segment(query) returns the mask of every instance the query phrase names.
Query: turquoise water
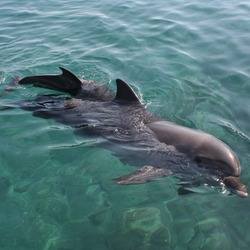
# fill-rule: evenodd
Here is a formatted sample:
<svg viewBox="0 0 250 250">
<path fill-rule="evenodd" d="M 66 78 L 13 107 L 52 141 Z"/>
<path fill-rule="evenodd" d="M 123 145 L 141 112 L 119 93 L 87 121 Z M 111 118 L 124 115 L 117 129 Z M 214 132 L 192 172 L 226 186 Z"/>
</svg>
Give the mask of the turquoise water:
<svg viewBox="0 0 250 250">
<path fill-rule="evenodd" d="M 196 0 L 114 1 L 82 1 L 78 0 L 26 1 L 5 0 L 0 2 L 0 92 L 4 90 L 14 75 L 26 76 L 37 74 L 59 73 L 59 65 L 68 68 L 79 77 L 100 82 L 114 88 L 114 80 L 119 77 L 130 83 L 143 98 L 145 103 L 151 111 L 178 124 L 206 131 L 223 140 L 237 153 L 242 165 L 242 179 L 249 189 L 250 133 L 249 129 L 250 105 L 250 1 L 200 1 Z M 130 172 L 136 168 L 122 163 L 108 151 L 95 147 L 95 141 L 73 135 L 73 129 L 53 121 L 32 117 L 31 113 L 17 109 L 0 111 L 0 199 L 0 249 L 9 250 L 39 249 L 43 250 L 72 249 L 76 250 L 89 249 L 249 249 L 250 239 L 250 199 L 219 193 L 217 189 L 206 187 L 198 189 L 199 193 L 182 196 L 177 195 L 177 181 L 173 176 L 143 185 L 129 186 L 116 186 L 111 179 Z M 14 101 L 29 99 L 48 90 L 19 86 L 16 90 L 0 98 L 0 105 L 3 106 Z"/>
</svg>

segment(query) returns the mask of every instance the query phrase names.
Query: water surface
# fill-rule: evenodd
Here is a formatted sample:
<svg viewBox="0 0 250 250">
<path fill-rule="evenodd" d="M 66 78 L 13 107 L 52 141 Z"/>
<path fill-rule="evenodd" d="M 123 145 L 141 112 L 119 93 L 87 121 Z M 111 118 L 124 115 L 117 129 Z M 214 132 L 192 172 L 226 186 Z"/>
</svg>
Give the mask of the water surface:
<svg viewBox="0 0 250 250">
<path fill-rule="evenodd" d="M 206 131 L 226 142 L 239 156 L 242 166 L 242 179 L 249 189 L 250 135 L 249 129 L 250 105 L 250 1 L 222 1 L 214 0 L 208 2 L 195 0 L 115 1 L 82 1 L 78 0 L 26 1 L 5 0 L 0 2 L 0 58 L 0 91 L 4 90 L 14 75 L 24 76 L 38 74 L 59 73 L 59 65 L 68 68 L 79 77 L 101 82 L 115 90 L 115 78 L 121 78 L 131 84 L 151 111 L 178 124 Z M 45 250 L 68 249 L 218 249 L 248 249 L 250 238 L 249 198 L 243 199 L 227 193 L 223 194 L 217 188 L 205 187 L 198 189 L 199 193 L 182 196 L 177 195 L 177 180 L 173 177 L 165 178 L 144 185 L 128 186 L 116 186 L 111 179 L 133 171 L 135 167 L 125 165 L 108 151 L 94 146 L 96 141 L 74 135 L 73 129 L 50 120 L 43 120 L 17 108 L 10 110 L 1 111 L 0 120 L 0 201 L 0 249 L 38 249 Z M 0 99 L 1 106 L 19 100 L 29 99 L 48 91 L 31 87 L 22 86 Z"/>
</svg>

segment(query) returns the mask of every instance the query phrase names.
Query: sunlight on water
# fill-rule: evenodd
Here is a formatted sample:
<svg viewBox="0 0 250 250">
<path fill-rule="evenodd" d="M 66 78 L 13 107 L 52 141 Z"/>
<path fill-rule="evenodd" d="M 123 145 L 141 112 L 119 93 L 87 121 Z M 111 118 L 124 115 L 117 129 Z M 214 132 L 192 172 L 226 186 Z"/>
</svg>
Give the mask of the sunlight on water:
<svg viewBox="0 0 250 250">
<path fill-rule="evenodd" d="M 59 65 L 67 68 L 81 78 L 102 82 L 115 90 L 115 79 L 120 78 L 130 83 L 142 97 L 149 110 L 162 117 L 182 125 L 206 131 L 226 142 L 237 154 L 241 161 L 243 181 L 250 190 L 249 176 L 250 146 L 249 142 L 250 92 L 250 5 L 248 1 L 182 1 L 178 0 L 164 1 L 93 1 L 21 1 L 5 0 L 0 3 L 1 14 L 0 43 L 1 52 L 0 89 L 1 94 L 14 75 L 60 74 Z M 19 250 L 36 249 L 46 250 L 69 249 L 149 249 L 248 249 L 250 243 L 249 228 L 249 198 L 242 199 L 234 195 L 222 194 L 215 188 L 203 187 L 197 193 L 179 196 L 177 181 L 173 176 L 142 185 L 128 186 L 114 185 L 112 179 L 134 171 L 135 167 L 124 164 L 107 150 L 95 146 L 95 141 L 75 135 L 72 128 L 55 122 L 34 117 L 29 112 L 18 109 L 1 109 L 16 101 L 32 99 L 38 94 L 55 92 L 28 86 L 20 86 L 0 99 L 0 129 L 1 133 L 0 146 L 0 220 L 0 249 L 15 249 Z"/>
</svg>

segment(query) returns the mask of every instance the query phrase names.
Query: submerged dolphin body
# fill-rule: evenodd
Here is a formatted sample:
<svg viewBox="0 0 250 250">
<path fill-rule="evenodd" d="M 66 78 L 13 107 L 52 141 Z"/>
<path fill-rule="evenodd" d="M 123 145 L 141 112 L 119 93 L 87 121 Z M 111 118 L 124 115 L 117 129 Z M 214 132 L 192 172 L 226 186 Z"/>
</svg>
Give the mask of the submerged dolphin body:
<svg viewBox="0 0 250 250">
<path fill-rule="evenodd" d="M 183 187 L 197 185 L 201 183 L 210 183 L 225 186 L 238 195 L 244 197 L 248 195 L 247 189 L 239 178 L 241 171 L 239 160 L 230 148 L 220 140 L 206 133 L 177 125 L 159 118 L 146 110 L 131 87 L 120 79 L 116 79 L 117 87 L 117 93 L 100 84 L 87 81 L 81 81 L 68 70 L 61 68 L 63 74 L 57 75 L 29 76 L 20 80 L 19 84 L 33 84 L 37 86 L 61 91 L 69 93 L 72 97 L 62 97 L 54 95 L 42 95 L 33 100 L 22 101 L 18 103 L 22 109 L 32 111 L 34 116 L 50 119 L 74 127 L 77 133 L 83 135 L 95 136 L 102 138 L 100 145 L 109 149 L 123 161 L 141 168 L 129 174 L 112 180 L 119 184 L 136 184 L 145 183 L 153 179 L 174 174 L 182 180 Z"/>
</svg>

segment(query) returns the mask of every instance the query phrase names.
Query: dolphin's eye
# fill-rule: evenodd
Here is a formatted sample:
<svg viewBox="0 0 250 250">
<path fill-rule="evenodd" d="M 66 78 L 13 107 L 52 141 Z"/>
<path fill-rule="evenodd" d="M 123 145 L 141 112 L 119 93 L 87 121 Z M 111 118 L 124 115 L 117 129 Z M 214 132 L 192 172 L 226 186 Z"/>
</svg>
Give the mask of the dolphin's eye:
<svg viewBox="0 0 250 250">
<path fill-rule="evenodd" d="M 197 156 L 196 158 L 195 156 L 195 161 L 199 164 L 203 163 L 202 162 L 202 158 Z"/>
</svg>

